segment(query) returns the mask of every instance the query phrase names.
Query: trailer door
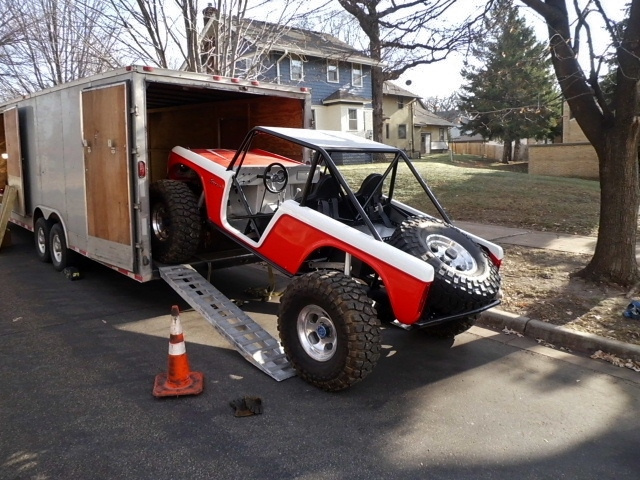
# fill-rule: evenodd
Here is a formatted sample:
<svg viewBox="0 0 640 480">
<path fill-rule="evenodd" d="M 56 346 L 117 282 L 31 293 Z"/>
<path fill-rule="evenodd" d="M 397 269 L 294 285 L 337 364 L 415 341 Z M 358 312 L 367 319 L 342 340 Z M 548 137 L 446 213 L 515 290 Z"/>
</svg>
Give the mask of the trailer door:
<svg viewBox="0 0 640 480">
<path fill-rule="evenodd" d="M 25 216 L 26 214 L 24 188 L 20 134 L 18 108 L 14 107 L 3 112 L 4 126 L 4 132 L 6 145 L 7 163 L 7 181 L 8 185 L 17 187 L 17 200 L 13 210 L 20 215 Z"/>
<path fill-rule="evenodd" d="M 132 271 L 134 260 L 132 221 L 128 126 L 127 85 L 123 83 L 114 85 L 82 91 L 82 119 L 86 192 L 87 226 L 89 241 L 89 255 L 119 267 Z"/>
</svg>

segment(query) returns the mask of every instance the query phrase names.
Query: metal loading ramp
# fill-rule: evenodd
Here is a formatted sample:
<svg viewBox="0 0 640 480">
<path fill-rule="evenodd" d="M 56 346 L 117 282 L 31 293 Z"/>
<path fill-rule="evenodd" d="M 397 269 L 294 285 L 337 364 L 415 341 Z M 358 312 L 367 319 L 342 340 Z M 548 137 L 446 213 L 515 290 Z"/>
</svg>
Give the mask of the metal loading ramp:
<svg viewBox="0 0 640 480">
<path fill-rule="evenodd" d="M 251 363 L 277 381 L 281 381 L 296 375 L 295 371 L 286 357 L 278 341 L 274 338 L 235 304 L 212 285 L 189 265 L 176 265 L 159 267 L 160 276 L 187 302 L 197 311 Z"/>
</svg>

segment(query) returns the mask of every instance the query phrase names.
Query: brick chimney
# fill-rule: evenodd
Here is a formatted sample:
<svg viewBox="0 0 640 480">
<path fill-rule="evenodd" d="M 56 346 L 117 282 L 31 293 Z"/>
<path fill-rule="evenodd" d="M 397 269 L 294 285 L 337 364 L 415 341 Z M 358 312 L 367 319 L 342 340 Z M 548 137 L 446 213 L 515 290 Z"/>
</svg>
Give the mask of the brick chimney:
<svg viewBox="0 0 640 480">
<path fill-rule="evenodd" d="M 207 7 L 203 9 L 202 13 L 203 17 L 204 24 L 205 28 L 211 18 L 216 16 L 218 12 L 216 8 L 212 6 L 212 3 L 208 3 Z"/>
</svg>

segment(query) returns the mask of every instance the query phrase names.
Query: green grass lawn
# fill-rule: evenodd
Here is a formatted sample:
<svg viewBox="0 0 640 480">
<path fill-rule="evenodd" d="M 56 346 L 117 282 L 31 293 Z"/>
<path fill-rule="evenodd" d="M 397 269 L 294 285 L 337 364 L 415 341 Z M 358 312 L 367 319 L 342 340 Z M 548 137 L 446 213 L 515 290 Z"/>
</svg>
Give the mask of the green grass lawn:
<svg viewBox="0 0 640 480">
<path fill-rule="evenodd" d="M 414 163 L 447 212 L 453 220 L 470 221 L 506 226 L 583 235 L 597 235 L 600 186 L 597 181 L 533 175 L 480 168 L 471 168 L 448 163 L 445 158 L 436 157 L 431 159 L 415 160 Z M 429 200 L 410 177 L 410 172 L 405 167 L 399 176 L 396 194 L 398 199 L 428 213 L 434 213 Z M 369 172 L 379 171 L 379 166 L 369 164 L 340 167 L 352 185 L 359 185 Z"/>
</svg>

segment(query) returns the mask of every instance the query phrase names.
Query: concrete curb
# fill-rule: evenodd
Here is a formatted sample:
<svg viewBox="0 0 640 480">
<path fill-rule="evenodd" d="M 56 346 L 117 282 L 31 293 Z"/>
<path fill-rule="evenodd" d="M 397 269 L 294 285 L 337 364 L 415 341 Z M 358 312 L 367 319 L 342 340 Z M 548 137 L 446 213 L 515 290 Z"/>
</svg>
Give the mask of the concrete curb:
<svg viewBox="0 0 640 480">
<path fill-rule="evenodd" d="M 599 350 L 615 355 L 623 359 L 630 359 L 640 363 L 640 345 L 630 344 L 588 333 L 584 333 L 548 323 L 496 309 L 492 309 L 483 313 L 477 322 L 478 326 L 485 326 L 499 330 L 507 328 L 530 338 L 539 339 L 556 346 L 562 346 L 575 351 L 592 354 Z"/>
</svg>

